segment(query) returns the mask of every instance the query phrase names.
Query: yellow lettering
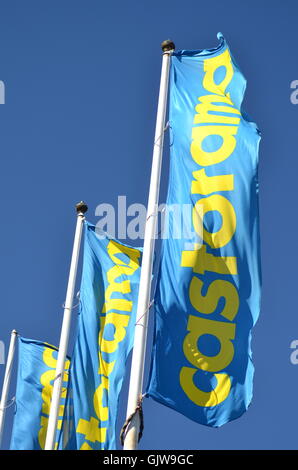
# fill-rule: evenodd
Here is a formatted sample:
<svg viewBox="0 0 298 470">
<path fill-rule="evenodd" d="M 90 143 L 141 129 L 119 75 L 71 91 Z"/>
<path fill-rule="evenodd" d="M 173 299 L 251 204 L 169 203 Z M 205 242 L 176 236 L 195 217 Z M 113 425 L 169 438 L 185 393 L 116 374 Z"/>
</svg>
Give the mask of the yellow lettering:
<svg viewBox="0 0 298 470">
<path fill-rule="evenodd" d="M 204 69 L 205 73 L 203 81 L 203 85 L 205 89 L 211 93 L 222 95 L 226 95 L 226 89 L 232 79 L 234 73 L 232 64 L 231 57 L 227 48 L 223 53 L 217 56 L 204 60 Z M 225 66 L 225 76 L 221 82 L 217 84 L 215 83 L 214 78 L 215 71 L 221 66 Z"/>
<path fill-rule="evenodd" d="M 84 442 L 80 448 L 80 450 L 93 450 L 91 446 L 86 442 Z"/>
<path fill-rule="evenodd" d="M 219 191 L 230 191 L 234 190 L 234 175 L 223 175 L 207 176 L 205 170 L 206 169 L 201 169 L 192 173 L 196 181 L 192 181 L 191 188 L 191 194 L 196 194 L 207 195 Z"/>
<path fill-rule="evenodd" d="M 42 402 L 42 413 L 49 416 L 50 410 L 53 387 L 52 384 L 55 378 L 56 374 L 56 370 L 57 360 L 54 356 L 56 350 L 49 347 L 46 347 L 43 353 L 43 361 L 47 366 L 51 368 L 42 374 L 40 378 L 40 382 L 43 387 L 41 392 Z M 40 425 L 41 427 L 38 433 L 38 439 L 41 449 L 44 449 L 45 442 L 48 423 L 48 416 L 41 416 Z M 68 375 L 67 370 L 69 369 L 70 361 L 66 359 L 65 364 L 65 368 L 66 370 L 63 376 L 63 381 L 67 383 L 68 381 Z M 64 405 L 61 404 L 59 407 L 59 417 L 62 418 L 64 414 Z M 67 392 L 67 387 L 63 387 L 61 391 L 61 398 L 66 398 Z M 62 419 L 59 419 L 57 425 L 57 429 L 61 430 L 62 424 Z M 56 447 L 59 445 L 56 443 Z"/>
<path fill-rule="evenodd" d="M 41 375 L 40 382 L 43 387 L 41 395 L 43 401 L 42 406 L 42 412 L 49 415 L 53 386 L 51 383 L 54 379 L 56 374 L 56 370 L 48 370 Z M 63 386 L 61 393 L 61 398 L 65 398 L 67 393 L 67 388 Z M 69 374 L 65 373 L 63 379 L 63 381 L 67 382 L 68 380 L 68 375 Z"/>
<path fill-rule="evenodd" d="M 121 282 L 115 282 L 116 279 L 123 275 L 132 275 L 137 268 L 138 270 L 140 254 L 139 250 L 127 247 L 114 241 L 110 241 L 107 247 L 107 250 L 110 257 L 115 264 L 115 265 L 107 271 L 107 279 L 109 283 L 105 293 L 105 302 L 103 306 L 102 313 L 108 312 L 109 310 L 132 311 L 132 302 L 125 299 L 112 298 L 112 296 L 115 292 L 123 294 L 127 294 L 131 292 L 130 282 L 128 279 Z M 120 254 L 124 254 L 129 257 L 127 262 L 116 256 Z"/>
<path fill-rule="evenodd" d="M 238 273 L 237 268 L 237 257 L 221 257 L 215 256 L 210 253 L 207 253 L 206 249 L 206 245 L 194 244 L 194 251 L 189 251 L 185 250 L 182 252 L 181 263 L 181 267 L 188 267 L 192 268 L 194 273 L 204 274 L 206 271 L 215 272 L 220 274 L 235 275 Z"/>
<path fill-rule="evenodd" d="M 189 332 L 184 339 L 183 348 L 185 356 L 191 364 L 200 369 L 211 372 L 222 370 L 229 365 L 233 358 L 234 354 L 234 347 L 231 340 L 235 338 L 235 324 L 231 324 L 197 317 L 190 315 L 188 321 L 187 328 Z M 220 343 L 220 350 L 218 354 L 214 356 L 207 356 L 201 353 L 198 348 L 198 341 L 201 336 L 206 334 L 216 336 Z"/>
<path fill-rule="evenodd" d="M 96 389 L 93 400 L 94 407 L 96 414 L 100 421 L 104 421 L 108 420 L 108 416 L 109 414 L 108 410 L 108 406 L 103 406 L 103 398 L 104 390 L 108 391 L 109 389 L 109 379 L 103 376 L 101 378 L 101 383 L 97 389 Z"/>
<path fill-rule="evenodd" d="M 80 418 L 77 428 L 76 432 L 84 435 L 86 439 L 87 440 L 91 442 L 98 442 L 102 443 L 105 442 L 106 436 L 106 428 L 100 428 L 99 426 L 99 422 L 96 418 L 91 417 L 90 421 L 85 420 Z"/>
<path fill-rule="evenodd" d="M 239 305 L 239 298 L 237 290 L 233 284 L 224 280 L 214 280 L 209 286 L 206 295 L 202 295 L 203 282 L 198 277 L 193 277 L 190 286 L 189 293 L 191 304 L 199 313 L 206 314 L 210 314 L 214 312 L 219 302 L 220 298 L 225 298 L 225 306 L 220 314 L 227 319 L 231 321 L 234 319 L 238 311 Z"/>
<path fill-rule="evenodd" d="M 106 315 L 105 325 L 104 329 L 100 331 L 99 336 L 99 340 L 100 348 L 103 352 L 110 353 L 115 352 L 118 347 L 118 344 L 125 338 L 126 332 L 126 327 L 128 326 L 130 317 L 129 315 L 120 314 L 113 312 L 111 312 Z M 112 340 L 108 340 L 103 337 L 105 328 L 109 324 L 113 325 L 114 329 L 115 329 L 114 333 L 114 337 Z"/>
<path fill-rule="evenodd" d="M 109 312 L 107 311 L 115 309 L 123 311 L 132 311 L 132 302 L 125 299 L 111 298 L 112 294 L 116 292 L 123 294 L 126 294 L 131 292 L 130 284 L 130 280 L 125 280 L 121 282 L 111 282 L 107 288 L 105 294 L 105 302 L 102 309 L 102 313 Z"/>
<path fill-rule="evenodd" d="M 115 265 L 128 266 L 132 270 L 131 274 L 138 269 L 139 265 L 140 251 L 136 249 L 129 247 L 120 244 L 115 241 L 110 241 L 107 247 L 107 250 L 110 257 L 115 264 Z M 124 254 L 128 256 L 129 260 L 128 265 L 124 260 L 117 257 L 120 254 Z"/>
<path fill-rule="evenodd" d="M 56 351 L 56 353 L 59 352 L 55 349 L 51 349 L 50 347 L 46 347 L 43 353 L 43 362 L 49 367 L 56 370 L 57 360 L 53 355 Z M 70 365 L 70 361 L 66 359 L 65 364 L 65 369 L 68 369 Z"/>
<path fill-rule="evenodd" d="M 195 161 L 197 163 L 202 166 L 207 166 L 217 164 L 227 159 L 233 152 L 236 146 L 236 140 L 234 136 L 237 134 L 238 128 L 237 126 L 219 125 L 210 125 L 206 126 L 192 127 L 192 141 L 190 149 L 192 157 Z M 216 135 L 221 137 L 222 139 L 221 145 L 219 149 L 213 151 L 203 150 L 202 145 L 205 138 L 212 135 Z"/>
<path fill-rule="evenodd" d="M 48 418 L 41 416 L 40 424 L 41 428 L 39 429 L 38 436 L 39 446 L 40 444 L 41 449 L 44 449 L 45 445 L 46 436 L 48 423 Z"/>
<path fill-rule="evenodd" d="M 41 449 L 44 449 L 45 445 L 47 431 L 48 423 L 48 417 L 42 416 L 41 417 L 40 422 L 40 426 L 41 426 L 38 432 L 38 441 Z M 62 419 L 59 419 L 57 425 L 57 429 L 61 430 L 62 426 Z M 59 417 L 63 417 L 64 411 L 64 406 L 62 410 L 60 406 L 59 411 Z M 59 447 L 58 446 L 58 442 L 55 443 L 55 448 Z"/>
<path fill-rule="evenodd" d="M 101 352 L 100 350 L 99 352 L 99 375 L 103 375 L 107 377 L 111 374 L 114 368 L 116 360 L 109 362 L 105 361 L 102 357 Z"/>
<path fill-rule="evenodd" d="M 203 206 L 203 218 L 206 213 L 213 211 L 219 212 L 222 218 L 222 223 L 220 229 L 215 232 L 209 232 L 203 227 L 203 239 L 213 248 L 220 248 L 229 243 L 236 230 L 236 216 L 234 208 L 230 201 L 223 196 L 215 194 L 198 200 L 193 209 L 193 224 L 197 233 L 200 234 L 201 228 L 197 218 L 197 213 L 201 213 L 201 207 L 196 206 Z"/>
<path fill-rule="evenodd" d="M 230 392 L 231 385 L 231 381 L 227 373 L 213 374 L 217 380 L 217 385 L 214 390 L 209 392 L 205 392 L 196 387 L 193 382 L 193 378 L 197 370 L 189 367 L 183 367 L 180 372 L 180 383 L 182 388 L 190 400 L 199 406 L 204 407 L 212 407 L 217 405 L 224 401 L 228 396 Z"/>
<path fill-rule="evenodd" d="M 195 108 L 197 113 L 194 118 L 194 124 L 211 123 L 233 124 L 238 125 L 240 121 L 240 117 L 227 116 L 215 113 L 241 114 L 239 110 L 233 106 L 230 96 L 206 95 L 199 98 L 200 103 Z M 213 103 L 226 103 L 224 104 L 215 104 Z M 231 106 L 224 105 L 226 104 L 231 105 Z"/>
</svg>

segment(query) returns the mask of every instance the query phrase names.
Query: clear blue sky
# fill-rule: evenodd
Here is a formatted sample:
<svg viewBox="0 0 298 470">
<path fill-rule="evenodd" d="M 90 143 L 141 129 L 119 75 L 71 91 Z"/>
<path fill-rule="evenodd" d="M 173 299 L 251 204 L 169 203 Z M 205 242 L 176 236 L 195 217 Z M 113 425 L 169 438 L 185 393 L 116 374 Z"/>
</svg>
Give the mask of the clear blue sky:
<svg viewBox="0 0 298 470">
<path fill-rule="evenodd" d="M 217 31 L 223 32 L 248 83 L 244 107 L 262 130 L 259 171 L 263 285 L 261 315 L 253 333 L 253 353 L 256 370 L 253 402 L 247 413 L 237 420 L 218 429 L 205 428 L 148 399 L 144 403 L 145 430 L 140 449 L 250 449 L 297 448 L 298 396 L 298 367 L 290 363 L 290 342 L 298 337 L 297 292 L 297 195 L 297 135 L 298 107 L 290 102 L 290 83 L 298 78 L 297 59 L 297 26 L 298 4 L 294 0 L 263 2 L 252 0 L 246 3 L 233 0 L 206 2 L 192 0 L 164 2 L 153 0 L 146 2 L 140 0 L 104 2 L 91 0 L 37 1 L 0 0 L 0 79 L 6 84 L 6 105 L 0 105 L 0 196 L 2 212 L 2 229 L 0 233 L 0 339 L 8 344 L 10 332 L 15 327 L 23 336 L 58 344 L 75 221 L 74 204 L 83 198 L 89 205 L 88 221 L 96 223 L 95 207 L 104 201 L 116 205 L 118 195 L 127 195 L 128 203 L 147 201 L 161 59 L 160 43 L 169 37 L 175 41 L 177 49 L 197 49 L 217 45 Z M 168 149 L 164 155 L 161 201 L 165 201 L 168 160 Z M 13 409 L 8 409 L 4 446 L 9 446 Z M 120 406 L 119 425 L 124 420 L 127 381 Z M 0 384 L 3 379 L 4 367 L 0 364 Z M 14 395 L 15 379 L 14 375 L 10 395 Z"/>
</svg>

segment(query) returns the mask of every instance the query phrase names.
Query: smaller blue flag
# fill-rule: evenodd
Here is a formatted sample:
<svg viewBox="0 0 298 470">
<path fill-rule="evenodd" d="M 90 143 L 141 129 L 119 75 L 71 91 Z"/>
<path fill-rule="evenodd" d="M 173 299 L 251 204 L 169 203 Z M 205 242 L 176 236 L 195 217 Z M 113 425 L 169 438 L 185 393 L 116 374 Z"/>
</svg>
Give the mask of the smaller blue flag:
<svg viewBox="0 0 298 470">
<path fill-rule="evenodd" d="M 115 429 L 119 397 L 125 373 L 125 364 L 129 353 L 133 345 L 139 281 L 141 254 L 140 250 L 123 244 L 116 240 L 108 237 L 102 231 L 99 236 L 94 226 L 86 222 L 85 229 L 83 272 L 80 293 L 81 304 L 77 336 L 70 373 L 70 385 L 69 390 L 72 395 L 73 404 L 68 411 L 70 417 L 74 422 L 75 430 L 69 441 L 68 449 L 89 450 L 116 449 Z"/>
<path fill-rule="evenodd" d="M 29 339 L 19 337 L 19 358 L 17 379 L 16 400 L 16 410 L 13 427 L 10 450 L 40 450 L 44 449 L 54 380 L 56 372 L 57 356 L 58 352 L 57 348 L 49 344 Z M 60 443 L 62 423 L 64 412 L 64 404 L 67 392 L 68 376 L 68 371 L 70 362 L 67 358 L 65 365 L 65 373 L 63 378 L 62 393 L 57 430 L 57 437 L 56 448 L 58 448 L 58 440 Z"/>
</svg>

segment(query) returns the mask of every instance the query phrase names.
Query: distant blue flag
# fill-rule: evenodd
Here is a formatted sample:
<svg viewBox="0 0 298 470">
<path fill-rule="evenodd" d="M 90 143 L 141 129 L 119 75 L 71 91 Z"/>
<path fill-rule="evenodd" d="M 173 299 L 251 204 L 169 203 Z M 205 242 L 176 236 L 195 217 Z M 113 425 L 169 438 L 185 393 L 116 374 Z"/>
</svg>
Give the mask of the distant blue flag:
<svg viewBox="0 0 298 470">
<path fill-rule="evenodd" d="M 16 411 L 14 419 L 10 450 L 39 450 L 44 449 L 52 394 L 53 384 L 56 372 L 57 354 L 57 348 L 46 343 L 25 338 L 19 337 L 19 354 L 16 396 Z M 70 362 L 68 359 L 65 364 L 65 368 L 66 372 L 63 378 L 61 403 L 59 413 L 56 448 L 58 447 L 58 440 L 60 441 L 61 430 L 68 380 L 68 370 Z"/>
<path fill-rule="evenodd" d="M 97 232 L 94 226 L 86 222 L 85 229 L 83 271 L 80 293 L 81 306 L 79 318 L 78 331 L 70 374 L 71 388 L 73 405 L 70 407 L 74 422 L 74 431 L 68 448 L 82 450 L 116 449 L 115 430 L 119 396 L 125 372 L 125 365 L 127 357 L 133 345 L 141 256 L 140 250 L 128 246 Z"/>
<path fill-rule="evenodd" d="M 179 205 L 184 223 L 179 236 L 177 219 L 168 217 L 168 237 L 163 242 L 155 302 L 156 306 L 155 339 L 148 394 L 157 401 L 182 413 L 189 418 L 202 424 L 217 427 L 240 416 L 250 404 L 253 392 L 253 370 L 251 347 L 251 329 L 258 318 L 260 305 L 260 265 L 259 242 L 258 191 L 257 177 L 259 134 L 258 127 L 240 110 L 246 82 L 235 62 L 223 37 L 219 34 L 220 44 L 215 49 L 195 51 L 181 51 L 173 54 L 171 61 L 170 94 L 170 124 L 172 135 L 170 179 L 167 200 L 168 208 Z"/>
</svg>

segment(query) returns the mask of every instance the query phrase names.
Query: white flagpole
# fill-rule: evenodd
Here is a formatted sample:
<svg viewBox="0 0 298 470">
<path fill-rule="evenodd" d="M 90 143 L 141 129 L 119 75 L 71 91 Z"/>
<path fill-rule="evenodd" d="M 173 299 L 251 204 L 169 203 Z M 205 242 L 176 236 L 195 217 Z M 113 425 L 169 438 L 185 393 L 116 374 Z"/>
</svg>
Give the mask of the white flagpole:
<svg viewBox="0 0 298 470">
<path fill-rule="evenodd" d="M 64 308 L 63 320 L 62 324 L 59 347 L 56 370 L 56 374 L 53 389 L 46 439 L 45 446 L 45 450 L 54 450 L 57 425 L 59 409 L 61 397 L 61 392 L 67 352 L 69 340 L 69 335 L 71 322 L 73 303 L 74 292 L 76 280 L 77 269 L 79 257 L 84 217 L 85 212 L 89 209 L 83 201 L 76 205 L 77 215 L 77 221 L 74 240 L 69 277 Z"/>
<path fill-rule="evenodd" d="M 4 424 L 7 405 L 7 401 L 9 390 L 10 385 L 12 368 L 15 352 L 16 341 L 18 334 L 16 330 L 12 330 L 11 335 L 10 344 L 7 359 L 5 373 L 4 378 L 1 398 L 0 407 L 0 449 L 1 447 L 2 441 L 4 428 Z"/>
<path fill-rule="evenodd" d="M 161 75 L 154 143 L 150 185 L 147 212 L 147 218 L 145 230 L 141 272 L 140 278 L 138 302 L 136 320 L 134 344 L 131 368 L 127 413 L 127 417 L 131 416 L 135 411 L 138 405 L 138 401 L 142 393 L 147 334 L 148 318 L 154 253 L 156 224 L 158 209 L 159 193 L 163 145 L 167 102 L 170 62 L 171 55 L 176 46 L 172 41 L 168 40 L 161 43 L 163 54 Z M 129 425 L 124 442 L 124 450 L 134 450 L 137 448 L 140 423 L 138 412 L 136 413 Z"/>
</svg>

